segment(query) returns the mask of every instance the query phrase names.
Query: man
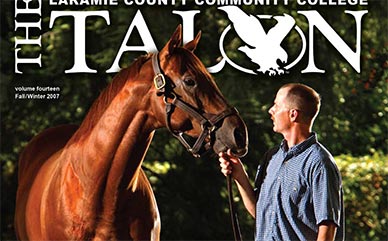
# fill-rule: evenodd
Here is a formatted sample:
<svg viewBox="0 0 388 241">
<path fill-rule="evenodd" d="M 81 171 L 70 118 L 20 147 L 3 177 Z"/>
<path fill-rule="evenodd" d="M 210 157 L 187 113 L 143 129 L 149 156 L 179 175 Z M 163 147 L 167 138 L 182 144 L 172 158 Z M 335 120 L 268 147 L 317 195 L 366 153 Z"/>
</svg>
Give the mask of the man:
<svg viewBox="0 0 388 241">
<path fill-rule="evenodd" d="M 225 153 L 220 153 L 219 158 L 222 174 L 231 175 L 236 182 L 246 208 L 251 215 L 256 219 L 255 240 L 259 241 L 282 240 L 286 241 L 293 240 L 343 240 L 344 219 L 341 176 L 332 156 L 317 140 L 316 134 L 312 130 L 313 123 L 320 109 L 320 97 L 316 91 L 306 85 L 294 83 L 282 86 L 277 93 L 273 106 L 269 109 L 269 113 L 273 122 L 273 131 L 283 135 L 284 139 L 279 147 L 272 149 L 266 153 L 256 175 L 255 188 L 251 186 L 249 179 L 239 158 L 233 156 L 229 150 Z"/>
</svg>

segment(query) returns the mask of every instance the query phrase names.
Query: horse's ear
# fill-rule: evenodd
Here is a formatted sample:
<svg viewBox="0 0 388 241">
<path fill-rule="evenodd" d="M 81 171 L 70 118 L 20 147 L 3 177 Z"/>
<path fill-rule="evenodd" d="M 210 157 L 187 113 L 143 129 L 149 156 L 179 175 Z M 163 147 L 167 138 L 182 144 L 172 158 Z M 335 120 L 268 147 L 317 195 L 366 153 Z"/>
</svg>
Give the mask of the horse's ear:
<svg viewBox="0 0 388 241">
<path fill-rule="evenodd" d="M 194 52 L 196 48 L 201 37 L 201 31 L 199 31 L 195 38 L 196 39 L 194 39 L 191 41 L 185 44 L 183 47 L 193 52 Z"/>
<path fill-rule="evenodd" d="M 177 48 L 181 46 L 182 38 L 182 27 L 180 23 L 168 42 L 167 43 L 162 50 L 163 54 L 169 55 L 167 54 L 172 54 L 175 48 Z"/>
</svg>

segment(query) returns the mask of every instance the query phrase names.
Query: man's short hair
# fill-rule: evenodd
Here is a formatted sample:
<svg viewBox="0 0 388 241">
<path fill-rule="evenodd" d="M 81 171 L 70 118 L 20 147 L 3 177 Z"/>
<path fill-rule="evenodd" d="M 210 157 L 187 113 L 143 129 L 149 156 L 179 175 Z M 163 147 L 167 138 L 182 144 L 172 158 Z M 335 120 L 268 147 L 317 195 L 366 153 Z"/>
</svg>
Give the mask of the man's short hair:
<svg viewBox="0 0 388 241">
<path fill-rule="evenodd" d="M 300 83 L 292 83 L 281 86 L 281 88 L 289 88 L 286 96 L 286 100 L 290 108 L 293 108 L 299 110 L 305 118 L 307 120 L 313 122 L 319 112 L 321 103 L 321 99 L 319 94 L 315 90 L 308 86 Z"/>
</svg>

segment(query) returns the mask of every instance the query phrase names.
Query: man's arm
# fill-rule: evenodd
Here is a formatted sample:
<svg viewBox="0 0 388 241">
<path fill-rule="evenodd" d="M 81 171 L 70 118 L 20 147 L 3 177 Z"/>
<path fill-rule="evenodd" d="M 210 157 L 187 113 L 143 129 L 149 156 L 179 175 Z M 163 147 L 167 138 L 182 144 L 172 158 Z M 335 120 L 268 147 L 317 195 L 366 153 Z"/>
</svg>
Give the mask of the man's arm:
<svg viewBox="0 0 388 241">
<path fill-rule="evenodd" d="M 220 153 L 219 156 L 221 171 L 225 176 L 232 175 L 232 177 L 235 181 L 237 185 L 239 191 L 244 203 L 245 207 L 252 216 L 255 217 L 256 203 L 256 199 L 254 191 L 251 185 L 247 174 L 242 164 L 240 159 L 236 157 L 231 154 L 230 150 L 226 153 Z"/>
<path fill-rule="evenodd" d="M 337 227 L 334 222 L 330 221 L 324 221 L 319 224 L 318 235 L 317 241 L 332 241 L 334 240 L 337 228 Z"/>
<path fill-rule="evenodd" d="M 235 180 L 237 184 L 238 188 L 244 204 L 246 208 L 253 218 L 255 218 L 256 210 L 256 196 L 254 191 L 250 183 L 247 175 L 242 178 L 238 180 L 237 179 Z"/>
</svg>

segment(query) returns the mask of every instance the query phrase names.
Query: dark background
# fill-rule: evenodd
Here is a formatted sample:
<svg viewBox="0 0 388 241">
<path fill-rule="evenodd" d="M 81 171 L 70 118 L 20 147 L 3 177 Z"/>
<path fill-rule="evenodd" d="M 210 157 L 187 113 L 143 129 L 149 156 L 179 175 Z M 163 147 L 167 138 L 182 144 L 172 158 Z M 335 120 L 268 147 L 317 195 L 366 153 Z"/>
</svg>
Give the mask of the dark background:
<svg viewBox="0 0 388 241">
<path fill-rule="evenodd" d="M 280 142 L 281 136 L 272 132 L 272 124 L 267 112 L 279 87 L 285 83 L 294 82 L 307 83 L 322 95 L 322 108 L 314 127 L 321 141 L 336 157 L 344 179 L 346 208 L 347 240 L 384 240 L 387 236 L 387 148 L 388 106 L 387 85 L 388 79 L 387 66 L 387 1 L 370 1 L 368 6 L 333 7 L 297 6 L 293 0 L 288 6 L 243 6 L 246 13 L 277 15 L 286 13 L 294 17 L 307 37 L 308 23 L 304 16 L 297 13 L 297 10 L 317 9 L 349 46 L 355 47 L 355 24 L 352 15 L 344 14 L 344 10 L 369 10 L 362 22 L 361 74 L 355 71 L 319 31 L 315 31 L 315 63 L 320 68 L 326 70 L 325 74 L 300 74 L 307 65 L 307 53 L 298 65 L 291 69 L 289 73 L 276 78 L 263 75 L 249 75 L 238 71 L 227 64 L 221 72 L 213 75 L 221 90 L 230 103 L 238 108 L 249 129 L 249 153 L 243 160 L 252 179 L 258 162 L 265 151 Z M 42 69 L 35 65 L 21 65 L 22 75 L 14 74 L 14 38 L 25 33 L 14 30 L 14 1 L 1 1 L 1 87 L 0 91 L 1 119 L 1 239 L 6 241 L 15 239 L 13 228 L 14 203 L 17 184 L 17 162 L 20 152 L 32 137 L 47 127 L 68 123 L 80 123 L 92 103 L 114 75 L 104 73 L 111 66 L 136 11 L 141 10 L 158 48 L 163 46 L 181 21 L 180 17 L 171 13 L 173 7 L 129 7 L 122 4 L 118 7 L 49 7 L 47 2 L 43 0 L 42 19 L 42 30 L 30 33 L 35 36 L 42 35 L 42 46 L 24 46 L 22 51 L 25 56 L 35 56 L 42 52 Z M 164 128 L 157 131 L 144 163 L 155 193 L 162 219 L 162 240 L 229 240 L 233 238 L 229 219 L 225 178 L 220 174 L 217 159 L 213 157 L 194 159 L 182 147 Z M 52 29 L 48 28 L 50 11 L 55 10 L 92 10 L 109 9 L 111 25 L 107 26 L 103 18 L 88 18 L 87 23 L 87 62 L 90 67 L 98 70 L 98 74 L 64 74 L 73 64 L 73 21 L 70 17 L 57 19 Z M 197 9 L 202 12 L 196 16 L 195 31 L 202 30 L 202 37 L 196 53 L 206 66 L 214 65 L 220 56 L 218 42 L 221 33 L 230 22 L 225 13 L 214 7 L 199 7 L 190 4 L 173 8 L 182 10 Z M 33 86 L 38 84 L 42 86 L 61 86 L 61 98 L 57 100 L 14 100 L 14 86 Z M 244 43 L 234 34 L 230 33 L 224 47 L 236 63 L 248 66 L 250 62 L 236 49 Z M 254 221 L 245 211 L 241 201 L 237 204 L 244 240 L 252 239 Z M 292 60 L 300 48 L 300 39 L 293 29 L 282 43 Z M 143 52 L 124 54 L 120 62 L 122 67 L 126 67 Z M 142 45 L 139 35 L 134 31 L 127 45 Z M 275 22 L 267 22 L 265 27 L 270 29 Z"/>
</svg>

